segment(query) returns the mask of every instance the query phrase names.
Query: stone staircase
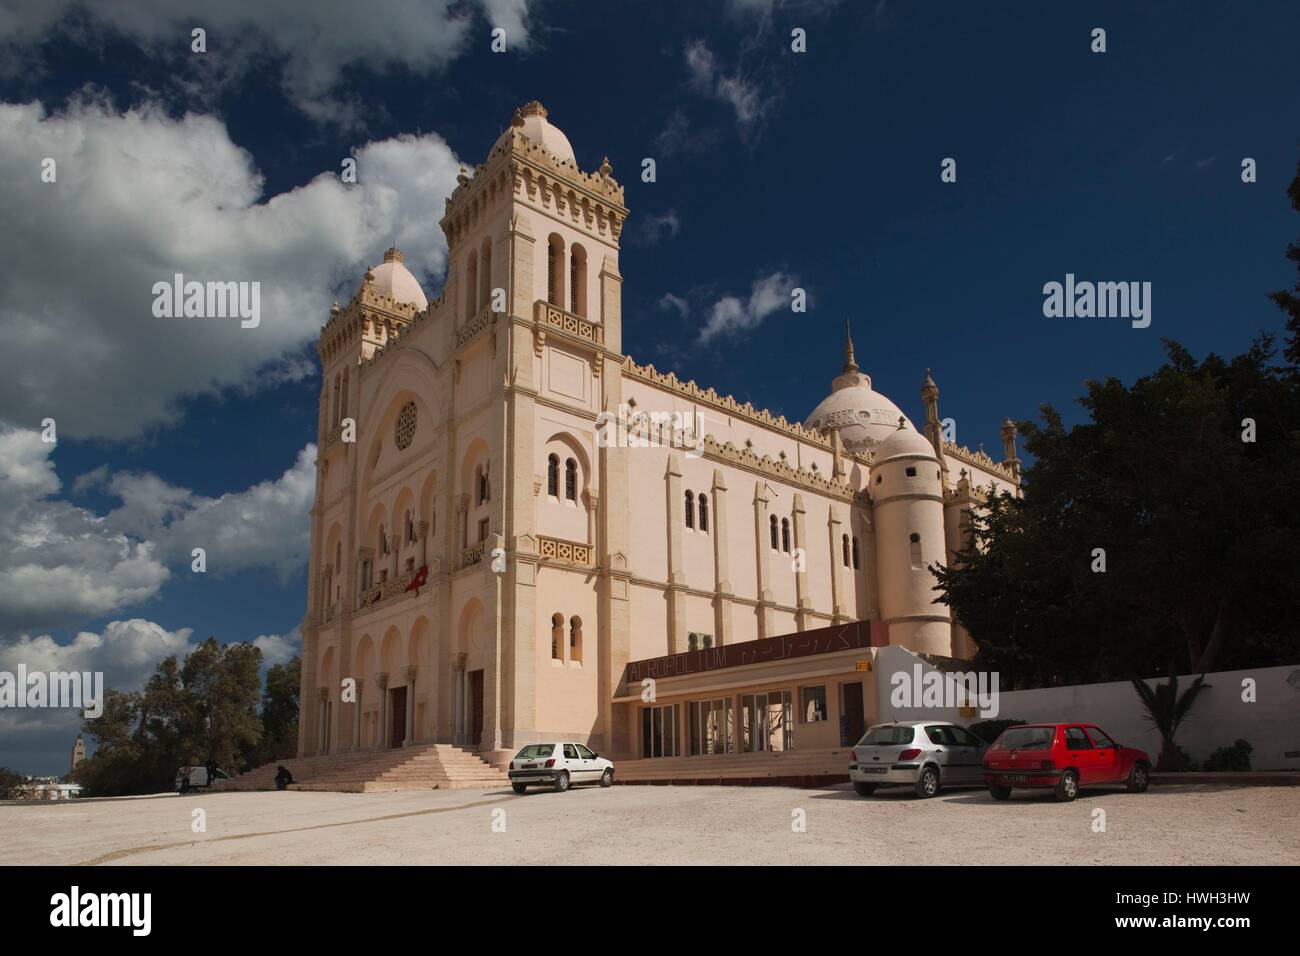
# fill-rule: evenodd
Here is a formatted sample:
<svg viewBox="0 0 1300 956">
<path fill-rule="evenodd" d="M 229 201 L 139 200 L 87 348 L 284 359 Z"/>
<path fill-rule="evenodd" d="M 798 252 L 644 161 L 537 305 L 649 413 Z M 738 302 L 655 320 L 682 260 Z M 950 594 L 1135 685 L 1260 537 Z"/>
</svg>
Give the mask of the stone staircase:
<svg viewBox="0 0 1300 956">
<path fill-rule="evenodd" d="M 402 748 L 287 759 L 260 766 L 228 780 L 218 781 L 214 790 L 275 790 L 274 778 L 280 765 L 287 767 L 295 780 L 289 789 L 309 791 L 364 792 L 432 789 L 493 788 L 508 786 L 508 778 L 501 770 L 487 764 L 472 751 L 449 744 L 425 744 Z"/>
<path fill-rule="evenodd" d="M 616 761 L 616 783 L 625 784 L 677 785 L 744 785 L 823 786 L 847 781 L 852 748 L 842 748 L 659 758 Z"/>
</svg>

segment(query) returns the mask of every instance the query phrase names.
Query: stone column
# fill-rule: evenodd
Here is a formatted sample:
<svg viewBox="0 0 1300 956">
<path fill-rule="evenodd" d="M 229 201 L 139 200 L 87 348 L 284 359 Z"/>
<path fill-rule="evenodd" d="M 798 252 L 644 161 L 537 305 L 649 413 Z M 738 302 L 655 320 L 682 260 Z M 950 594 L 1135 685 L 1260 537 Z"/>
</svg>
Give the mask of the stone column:
<svg viewBox="0 0 1300 956">
<path fill-rule="evenodd" d="M 844 582 L 844 536 L 846 526 L 842 523 L 836 504 L 832 503 L 829 509 L 828 530 L 830 548 L 831 572 L 832 613 L 836 624 L 852 619 L 847 615 L 847 609 L 850 605 L 849 595 Z M 850 563 L 851 561 L 851 542 L 850 544 Z"/>
<path fill-rule="evenodd" d="M 680 460 L 676 453 L 670 453 L 668 458 L 665 476 L 666 502 L 666 515 L 668 538 L 667 596 L 668 610 L 668 648 L 670 653 L 679 653 L 686 650 L 685 617 L 683 613 L 680 590 L 685 583 L 683 569 L 683 530 L 681 517 L 684 506 Z"/>
<path fill-rule="evenodd" d="M 758 639 L 773 636 L 772 611 L 773 596 L 769 586 L 770 578 L 770 528 L 768 514 L 769 495 L 764 481 L 760 478 L 755 484 L 754 496 L 756 564 L 758 604 Z"/>
<path fill-rule="evenodd" d="M 428 562 L 428 533 L 429 523 L 427 520 L 419 522 L 417 530 L 417 534 L 419 543 L 419 566 L 427 566 Z"/>
<path fill-rule="evenodd" d="M 299 695 L 300 705 L 300 719 L 298 749 L 298 756 L 308 756 L 314 749 L 315 736 L 313 732 L 314 712 L 309 705 L 316 672 L 317 647 L 319 640 L 317 630 L 314 624 L 307 624 L 303 629 Z"/>
<path fill-rule="evenodd" d="M 390 581 L 396 581 L 399 576 L 401 541 L 401 534 L 395 529 L 390 529 L 389 534 L 388 541 L 390 564 Z"/>
<path fill-rule="evenodd" d="M 362 718 L 362 706 L 364 698 L 364 683 L 363 679 L 357 679 L 355 689 L 356 700 L 353 705 L 353 719 L 352 742 L 351 750 L 355 752 L 360 750 L 361 746 Z"/>
<path fill-rule="evenodd" d="M 808 629 L 811 601 L 809 594 L 807 567 L 808 560 L 804 502 L 801 494 L 795 493 L 793 505 L 793 525 L 794 547 L 801 555 L 800 569 L 796 573 L 796 629 L 800 631 Z"/>
<path fill-rule="evenodd" d="M 407 688 L 407 703 L 405 716 L 406 720 L 404 746 L 412 746 L 415 741 L 415 700 L 416 680 L 418 665 L 411 665 L 406 668 Z"/>
<path fill-rule="evenodd" d="M 389 703 L 388 692 L 388 673 L 383 672 L 376 674 L 376 682 L 379 689 L 380 703 L 378 717 L 379 725 L 376 736 L 376 749 L 382 750 L 387 748 L 389 737 L 389 730 L 388 707 Z"/>
<path fill-rule="evenodd" d="M 317 753 L 323 755 L 328 754 L 328 690 L 322 687 L 318 691 L 317 722 L 318 728 Z"/>
<path fill-rule="evenodd" d="M 712 520 L 710 530 L 713 540 L 715 563 L 715 594 L 714 598 L 715 622 L 715 647 L 731 643 L 731 603 L 733 595 L 729 572 L 729 550 L 728 521 L 726 501 L 728 491 L 722 469 L 715 469 L 713 474 L 711 510 L 710 515 Z"/>
</svg>

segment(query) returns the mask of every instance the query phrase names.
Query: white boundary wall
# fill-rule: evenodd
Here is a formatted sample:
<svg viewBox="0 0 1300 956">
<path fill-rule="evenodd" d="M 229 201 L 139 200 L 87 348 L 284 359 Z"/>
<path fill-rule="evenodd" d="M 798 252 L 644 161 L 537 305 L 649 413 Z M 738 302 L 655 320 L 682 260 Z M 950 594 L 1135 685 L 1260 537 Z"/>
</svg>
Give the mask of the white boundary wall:
<svg viewBox="0 0 1300 956">
<path fill-rule="evenodd" d="M 1215 750 L 1242 738 L 1252 744 L 1251 765 L 1254 770 L 1300 770 L 1300 665 L 1289 665 L 1206 674 L 1210 689 L 1203 691 L 1177 735 L 1176 743 L 1200 764 Z M 874 666 L 877 707 L 876 721 L 936 718 L 967 725 L 985 719 L 1017 719 L 1032 722 L 1088 722 L 1098 724 L 1120 743 L 1145 749 L 1155 760 L 1160 750 L 1160 736 L 1150 724 L 1134 688 L 1127 681 L 1000 692 L 996 718 L 960 716 L 955 708 L 898 708 L 891 706 L 892 675 L 901 671 L 911 676 L 919 663 L 923 674 L 937 670 L 904 648 L 891 646 L 879 649 Z M 1243 702 L 1244 684 L 1248 679 L 1254 681 L 1254 703 Z M 1194 676 L 1179 676 L 1180 692 L 1193 682 Z M 1147 679 L 1149 686 L 1161 682 L 1162 678 Z"/>
</svg>

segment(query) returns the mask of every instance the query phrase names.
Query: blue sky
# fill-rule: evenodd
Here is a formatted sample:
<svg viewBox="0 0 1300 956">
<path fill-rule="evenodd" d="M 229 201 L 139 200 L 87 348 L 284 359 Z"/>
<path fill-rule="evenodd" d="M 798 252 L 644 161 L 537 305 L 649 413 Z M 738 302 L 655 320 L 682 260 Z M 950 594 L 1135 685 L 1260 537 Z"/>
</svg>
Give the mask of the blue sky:
<svg viewBox="0 0 1300 956">
<path fill-rule="evenodd" d="M 132 7 L 94 15 L 69 1 L 0 0 L 1 205 L 15 212 L 0 244 L 0 329 L 11 344 L 0 359 L 0 535 L 0 665 L 93 666 L 129 686 L 158 658 L 202 639 L 261 640 L 272 660 L 290 655 L 305 601 L 305 534 L 319 382 L 311 343 L 332 298 L 345 299 L 395 235 L 433 298 L 446 260 L 436 221 L 459 162 L 478 163 L 519 104 L 539 98 L 589 170 L 608 155 L 633 213 L 623 239 L 624 347 L 630 355 L 799 420 L 825 395 L 840 365 L 844 321 L 852 321 L 859 365 L 915 420 L 923 371 L 932 368 L 961 444 L 997 451 L 1002 418 L 1032 418 L 1043 401 L 1068 410 L 1088 377 L 1133 378 L 1160 363 L 1162 337 L 1230 355 L 1282 321 L 1266 295 L 1295 281 L 1282 251 L 1299 230 L 1284 194 L 1300 156 L 1300 61 L 1293 50 L 1300 14 L 1294 3 L 987 4 L 752 0 L 685 5 L 528 2 L 366 5 L 320 2 L 284 18 L 254 2 L 222 3 L 218 16 L 181 1 L 161 15 Z M 173 268 L 264 282 L 264 327 L 255 333 L 160 324 L 147 314 L 147 278 Z M 1152 326 L 1139 330 L 1120 320 L 1043 318 L 1042 286 L 1070 272 L 1084 279 L 1152 282 Z M 75 721 L 15 719 L 0 724 L 0 762 L 33 772 L 62 772 Z M 766 307 L 763 291 L 807 288 L 808 313 Z M 216 537 L 207 575 L 189 573 L 188 544 Z M 345 156 L 361 156 L 361 190 L 345 195 L 336 171 Z M 59 184 L 37 185 L 39 159 L 59 158 Z M 59 423 L 57 446 L 33 438 L 47 413 Z M 208 53 L 189 52 L 191 27 L 207 28 Z M 507 53 L 490 51 L 492 26 L 506 28 Z M 1258 162 L 1258 183 L 1241 183 L 1242 158 Z M 939 181 L 944 157 L 957 159 L 957 183 Z M 807 30 L 807 53 L 790 51 L 792 28 Z M 1107 52 L 1090 52 L 1092 28 L 1106 29 Z M 657 182 L 638 178 L 644 157 L 656 159 Z"/>
</svg>

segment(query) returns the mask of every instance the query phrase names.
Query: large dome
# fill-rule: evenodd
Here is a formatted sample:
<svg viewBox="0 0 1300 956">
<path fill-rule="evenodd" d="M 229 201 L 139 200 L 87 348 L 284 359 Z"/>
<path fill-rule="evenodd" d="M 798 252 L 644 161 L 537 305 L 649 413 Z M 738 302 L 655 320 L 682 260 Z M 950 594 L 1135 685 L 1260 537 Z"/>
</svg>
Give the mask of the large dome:
<svg viewBox="0 0 1300 956">
<path fill-rule="evenodd" d="M 573 149 L 566 135 L 557 127 L 549 123 L 545 107 L 539 101 L 532 101 L 519 109 L 512 120 L 511 126 L 520 130 L 526 138 L 543 147 L 555 156 L 560 161 L 577 166 Z M 510 135 L 509 128 L 500 139 L 504 139 Z"/>
<path fill-rule="evenodd" d="M 427 298 L 418 281 L 404 264 L 402 252 L 391 246 L 384 254 L 383 263 L 370 269 L 373 280 L 371 284 L 374 290 L 393 299 L 397 303 L 414 304 L 419 311 L 427 308 Z"/>
<path fill-rule="evenodd" d="M 831 393 L 809 414 L 804 423 L 806 427 L 822 430 L 838 427 L 844 446 L 853 451 L 868 451 L 898 430 L 901 418 L 910 429 L 912 424 L 894 402 L 872 389 L 870 377 L 859 369 L 855 361 L 851 337 L 846 344 L 846 362 L 841 374 L 833 380 Z"/>
</svg>

